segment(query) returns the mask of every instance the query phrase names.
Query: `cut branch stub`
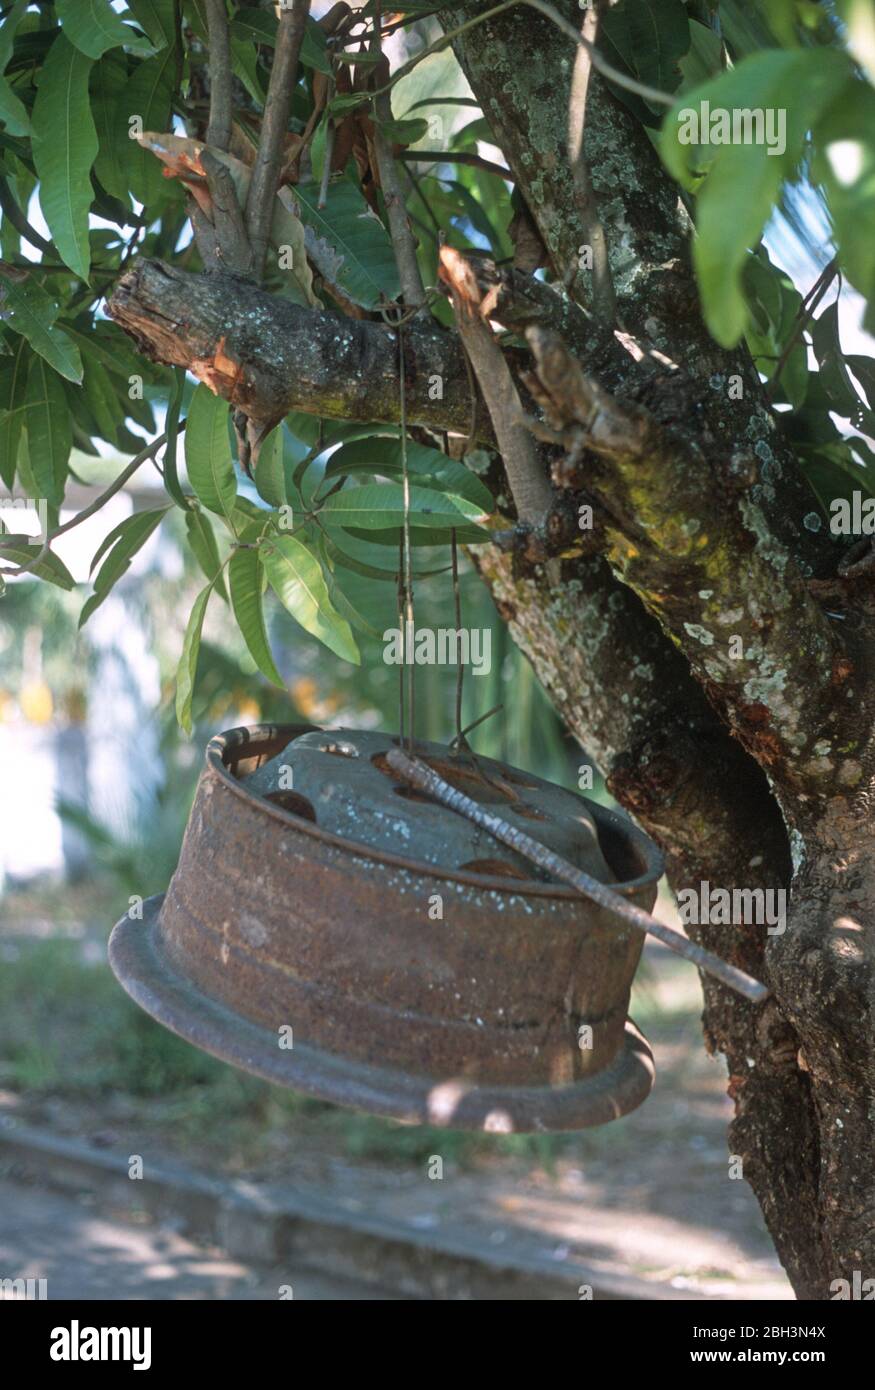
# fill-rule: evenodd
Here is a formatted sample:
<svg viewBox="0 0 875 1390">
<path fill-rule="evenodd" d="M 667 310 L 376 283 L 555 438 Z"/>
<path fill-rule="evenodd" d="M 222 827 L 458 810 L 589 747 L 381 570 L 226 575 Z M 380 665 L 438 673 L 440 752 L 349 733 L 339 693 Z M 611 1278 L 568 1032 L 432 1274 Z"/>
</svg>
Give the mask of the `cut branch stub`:
<svg viewBox="0 0 875 1390">
<path fill-rule="evenodd" d="M 385 325 L 302 307 L 263 291 L 245 279 L 219 272 L 206 275 L 190 274 L 158 261 L 142 260 L 119 281 L 108 303 L 108 312 L 148 356 L 160 362 L 187 368 L 249 417 L 257 434 L 263 434 L 292 410 L 323 417 L 395 424 L 399 418 L 397 334 Z M 404 335 L 407 411 L 410 422 L 452 432 L 467 431 L 470 394 L 464 353 L 457 337 L 431 324 L 415 321 L 406 326 Z M 481 422 L 481 443 L 494 442 L 485 418 Z"/>
</svg>

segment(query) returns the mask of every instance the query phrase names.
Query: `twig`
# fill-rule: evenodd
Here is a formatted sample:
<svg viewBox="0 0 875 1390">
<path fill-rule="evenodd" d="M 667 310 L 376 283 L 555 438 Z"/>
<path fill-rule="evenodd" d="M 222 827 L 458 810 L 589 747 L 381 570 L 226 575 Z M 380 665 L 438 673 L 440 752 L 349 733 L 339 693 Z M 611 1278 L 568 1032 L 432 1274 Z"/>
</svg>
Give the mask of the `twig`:
<svg viewBox="0 0 875 1390">
<path fill-rule="evenodd" d="M 124 485 L 143 463 L 150 459 L 167 440 L 167 433 L 162 433 L 139 453 L 130 462 L 105 490 L 91 503 L 67 522 L 58 526 L 48 535 L 34 558 L 24 565 L 0 570 L 4 577 L 16 577 L 30 572 L 46 558 L 53 541 L 96 514 Z M 184 430 L 186 421 L 180 421 L 178 427 L 178 431 Z"/>
<path fill-rule="evenodd" d="M 766 389 L 767 395 L 771 398 L 792 352 L 804 333 L 823 297 L 839 270 L 837 255 L 825 267 L 799 306 L 790 336 L 777 361 L 777 365 Z"/>
<path fill-rule="evenodd" d="M 253 272 L 258 281 L 262 277 L 264 266 L 293 94 L 297 80 L 298 60 L 310 7 L 309 0 L 293 0 L 291 8 L 282 10 L 279 25 L 258 147 L 247 197 L 246 212 L 246 226 L 253 254 Z"/>
<path fill-rule="evenodd" d="M 373 138 L 381 187 L 385 202 L 391 238 L 400 281 L 402 298 L 408 308 L 420 308 L 424 306 L 425 290 L 417 259 L 417 247 L 407 214 L 404 196 L 394 159 L 382 125 L 393 120 L 391 98 L 387 89 L 375 95 L 373 104 L 375 117 Z M 374 33 L 371 44 L 371 52 L 381 55 L 381 15 L 378 1 L 374 18 Z"/>
<path fill-rule="evenodd" d="M 575 199 L 586 242 L 592 250 L 592 306 L 597 318 L 612 327 L 616 319 L 616 301 L 604 228 L 599 216 L 596 197 L 592 187 L 585 151 L 586 106 L 590 75 L 593 65 L 594 46 L 598 28 L 598 12 L 593 8 L 585 12 L 581 34 L 588 44 L 578 47 L 572 78 L 569 105 L 569 150 Z"/>
<path fill-rule="evenodd" d="M 46 254 L 55 254 L 55 249 L 52 243 L 44 239 L 31 225 L 27 220 L 12 193 L 5 177 L 0 176 L 0 209 L 18 233 L 37 249 Z"/>
<path fill-rule="evenodd" d="M 455 163 L 479 168 L 514 183 L 517 178 L 510 169 L 487 159 L 475 153 L 466 151 L 426 151 L 418 150 L 402 150 L 396 157 L 405 162 L 428 162 Z"/>
<path fill-rule="evenodd" d="M 207 143 L 220 150 L 227 151 L 230 143 L 232 123 L 232 84 L 230 46 L 227 13 L 225 0 L 206 0 L 208 27 L 210 98 L 209 118 L 206 137 Z"/>
<path fill-rule="evenodd" d="M 492 420 L 519 520 L 539 531 L 543 525 L 552 500 L 551 486 L 542 468 L 531 434 L 520 421 L 523 413 L 519 395 L 502 350 L 482 312 L 481 297 L 474 272 L 465 257 L 453 248 L 444 245 L 440 252 L 439 275 L 449 285 L 459 333 Z"/>
<path fill-rule="evenodd" d="M 388 765 L 409 784 L 430 795 L 441 804 L 465 817 L 528 860 L 620 919 L 623 924 L 655 937 L 670 949 L 711 974 L 752 1002 L 759 1003 L 768 998 L 769 990 L 744 972 L 672 930 L 601 883 L 452 787 L 420 760 L 408 758 L 399 748 L 392 748 L 387 754 Z"/>
</svg>

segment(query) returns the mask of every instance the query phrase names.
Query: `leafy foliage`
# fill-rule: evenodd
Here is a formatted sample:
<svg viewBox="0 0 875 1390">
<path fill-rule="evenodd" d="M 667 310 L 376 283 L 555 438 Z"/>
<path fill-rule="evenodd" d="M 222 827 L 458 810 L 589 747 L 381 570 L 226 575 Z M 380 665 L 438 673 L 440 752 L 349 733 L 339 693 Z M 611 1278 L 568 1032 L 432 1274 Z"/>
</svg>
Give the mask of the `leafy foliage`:
<svg viewBox="0 0 875 1390">
<path fill-rule="evenodd" d="M 180 177 L 167 177 L 149 131 L 189 158 L 205 138 L 208 84 L 207 21 L 204 0 L 62 0 L 40 7 L 13 0 L 0 24 L 0 475 L 4 486 L 47 501 L 53 526 L 84 454 L 135 453 L 161 428 L 168 436 L 160 466 L 169 506 L 138 511 L 109 533 L 97 552 L 82 622 L 101 604 L 165 516 L 173 514 L 204 584 L 190 616 L 179 669 L 176 712 L 190 726 L 202 632 L 211 596 L 210 621 L 236 622 L 255 667 L 274 685 L 284 685 L 269 637 L 278 606 L 344 661 L 354 663 L 376 630 L 365 594 L 373 584 L 394 596 L 407 471 L 415 573 L 425 576 L 447 569 L 449 536 L 476 545 L 498 521 L 495 500 L 467 457 L 451 458 L 445 439 L 420 429 L 403 444 L 397 429 L 292 414 L 263 441 L 252 477 L 239 456 L 228 405 L 207 387 L 145 360 L 102 312 L 103 297 L 138 255 L 201 266 Z M 696 221 L 694 256 L 706 319 L 716 340 L 730 346 L 745 338 L 791 442 L 823 500 L 860 486 L 875 496 L 875 376 L 870 359 L 845 348 L 837 309 L 827 293 L 841 275 L 871 305 L 875 296 L 875 117 L 871 9 L 857 0 L 819 7 L 799 0 L 686 4 L 679 0 L 620 0 L 604 13 L 598 43 L 613 67 L 676 101 L 671 110 L 615 82 L 614 90 L 651 134 Z M 374 110 L 358 80 L 374 63 L 357 42 L 344 48 L 312 18 L 306 28 L 287 139 L 288 175 L 275 210 L 266 288 L 306 306 L 374 318 L 400 294 L 385 201 L 374 167 Z M 428 53 L 393 89 L 393 117 L 381 126 L 399 161 L 424 284 L 434 284 L 440 243 L 507 261 L 515 251 L 513 184 L 496 169 L 493 133 L 448 49 Z M 273 7 L 229 3 L 235 139 L 224 160 L 243 202 L 278 33 Z M 797 196 L 823 212 L 831 234 L 825 290 L 805 299 L 762 244 L 776 216 Z M 681 116 L 708 109 L 784 112 L 782 149 L 760 142 L 683 142 Z M 0 536 L 0 570 L 23 565 L 50 583 L 71 588 L 72 577 L 50 551 L 38 560 L 20 536 Z M 434 7 L 412 2 L 391 8 L 417 26 Z M 436 296 L 430 312 L 448 326 L 452 311 Z"/>
</svg>

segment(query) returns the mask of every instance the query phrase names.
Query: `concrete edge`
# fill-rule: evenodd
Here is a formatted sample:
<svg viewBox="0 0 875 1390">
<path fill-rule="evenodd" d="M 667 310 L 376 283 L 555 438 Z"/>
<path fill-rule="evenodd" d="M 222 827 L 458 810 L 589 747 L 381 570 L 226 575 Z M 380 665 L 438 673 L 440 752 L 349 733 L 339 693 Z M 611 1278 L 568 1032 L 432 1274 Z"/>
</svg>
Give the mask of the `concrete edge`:
<svg viewBox="0 0 875 1390">
<path fill-rule="evenodd" d="M 11 1171 L 62 1189 L 85 1189 L 99 1195 L 105 1205 L 144 1208 L 155 1218 L 174 1216 L 190 1234 L 218 1243 L 236 1258 L 278 1265 L 287 1257 L 321 1272 L 357 1279 L 415 1297 L 442 1300 L 579 1300 L 581 1286 L 591 1286 L 593 1299 L 635 1301 L 718 1301 L 631 1276 L 608 1275 L 572 1257 L 560 1263 L 487 1245 L 463 1228 L 424 1231 L 404 1222 L 347 1210 L 318 1188 L 262 1187 L 239 1180 L 214 1179 L 177 1163 L 149 1164 L 134 1193 L 126 1159 L 74 1140 L 0 1116 L 0 1162 Z"/>
</svg>

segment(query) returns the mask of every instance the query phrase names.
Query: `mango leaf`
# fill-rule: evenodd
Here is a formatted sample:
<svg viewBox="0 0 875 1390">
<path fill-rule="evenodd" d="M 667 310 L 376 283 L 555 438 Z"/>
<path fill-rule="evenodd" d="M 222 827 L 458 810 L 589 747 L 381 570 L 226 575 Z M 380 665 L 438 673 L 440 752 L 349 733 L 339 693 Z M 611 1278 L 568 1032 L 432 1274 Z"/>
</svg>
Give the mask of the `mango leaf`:
<svg viewBox="0 0 875 1390">
<path fill-rule="evenodd" d="M 285 607 L 304 629 L 316 637 L 344 660 L 359 664 L 360 656 L 348 622 L 338 613 L 331 601 L 321 567 L 315 556 L 296 538 L 288 536 L 272 536 L 260 549 L 265 571 L 270 584 Z"/>
<path fill-rule="evenodd" d="M 104 538 L 91 563 L 91 571 L 103 558 L 103 563 L 94 580 L 94 591 L 83 607 L 79 622 L 80 630 L 106 598 L 115 584 L 127 572 L 134 557 L 147 541 L 170 508 L 164 507 L 132 514 L 125 518 Z"/>
<path fill-rule="evenodd" d="M 59 312 L 51 298 L 35 279 L 29 275 L 25 280 L 15 281 L 0 276 L 0 317 L 16 333 L 25 337 L 33 349 L 64 377 L 77 384 L 82 380 L 83 368 L 79 350 L 62 330 L 54 325 Z"/>
<path fill-rule="evenodd" d="M 380 129 L 388 141 L 398 144 L 405 145 L 413 144 L 427 135 L 429 128 L 428 121 L 422 117 L 413 119 L 383 120 L 379 122 Z"/>
<path fill-rule="evenodd" d="M 399 292 L 397 269 L 389 235 L 360 192 L 349 180 L 343 179 L 330 186 L 326 207 L 318 209 L 319 187 L 313 182 L 301 182 L 292 190 L 305 230 L 307 253 L 325 279 L 342 291 L 345 296 L 362 307 L 372 309 L 384 298 L 395 299 Z"/>
<path fill-rule="evenodd" d="M 867 302 L 863 322 L 869 333 L 875 332 L 875 147 L 871 136 L 875 125 L 875 92 L 867 83 L 851 78 L 843 86 L 833 104 L 819 121 L 813 111 L 815 157 L 812 162 L 812 175 L 826 189 L 840 263 L 850 281 Z"/>
<path fill-rule="evenodd" d="M 174 13 L 175 0 L 128 0 L 128 6 L 136 21 L 147 35 L 154 49 L 158 50 L 175 42 Z"/>
<path fill-rule="evenodd" d="M 90 267 L 89 214 L 92 195 L 90 171 L 98 150 L 98 140 L 90 108 L 88 86 L 92 60 L 72 45 L 63 33 L 57 33 L 41 71 L 32 117 L 34 162 L 40 181 L 39 199 L 43 215 L 62 259 L 81 278 L 87 281 Z"/>
<path fill-rule="evenodd" d="M 185 457 L 189 481 L 197 497 L 206 509 L 230 519 L 234 507 L 237 490 L 228 432 L 228 403 L 223 399 L 214 395 L 203 383 L 194 392 L 187 416 L 185 435 Z"/>
<path fill-rule="evenodd" d="M 279 507 L 287 504 L 283 456 L 283 435 L 281 424 L 265 438 L 260 447 L 259 456 L 253 475 L 256 488 L 260 496 L 273 507 Z"/>
<path fill-rule="evenodd" d="M 752 55 L 718 78 L 685 94 L 665 119 L 660 142 L 662 157 L 669 171 L 688 188 L 697 188 L 694 257 L 706 321 L 713 336 L 725 348 L 736 345 L 750 319 L 741 281 L 749 250 L 758 244 L 785 179 L 793 176 L 800 162 L 807 130 L 847 79 L 848 65 L 844 55 L 823 49 L 783 51 L 774 49 Z M 748 138 L 762 136 L 760 143 L 743 143 L 746 117 Z M 753 125 L 755 112 L 760 112 L 760 131 Z"/>
<path fill-rule="evenodd" d="M 259 551 L 255 549 L 236 549 L 232 555 L 229 564 L 229 585 L 233 612 L 250 654 L 261 672 L 274 684 L 284 689 L 285 682 L 275 666 L 271 652 L 264 618 L 262 585 L 263 571 Z"/>
<path fill-rule="evenodd" d="M 410 479 L 418 485 L 464 498 L 487 514 L 495 510 L 495 502 L 488 490 L 476 475 L 461 463 L 430 447 L 407 441 L 407 466 Z M 403 476 L 401 441 L 396 438 L 372 435 L 365 439 L 345 444 L 335 451 L 325 469 L 324 478 L 328 480 L 341 476 L 365 472 L 393 478 Z"/>
<path fill-rule="evenodd" d="M 24 417 L 31 466 L 39 497 L 59 507 L 63 499 L 68 463 L 72 445 L 72 431 L 63 384 L 58 375 L 38 356 L 32 356 L 27 383 L 27 400 Z"/>
<path fill-rule="evenodd" d="M 327 498 L 321 506 L 319 516 L 327 522 L 367 530 L 384 530 L 401 526 L 404 514 L 404 494 L 401 484 L 368 484 L 342 490 Z M 439 530 L 475 526 L 487 518 L 483 508 L 461 497 L 448 495 L 418 486 L 410 486 L 410 526 Z"/>
<path fill-rule="evenodd" d="M 20 338 L 11 356 L 0 365 L 0 477 L 11 493 L 15 477 L 21 432 L 23 425 L 23 408 L 26 403 L 27 380 L 31 355 L 27 342 L 24 338 Z"/>
<path fill-rule="evenodd" d="M 203 624 L 207 606 L 213 587 L 211 582 L 200 593 L 195 600 L 186 630 L 181 657 L 177 670 L 175 710 L 178 722 L 185 732 L 190 734 L 192 730 L 191 711 L 193 692 Z"/>
<path fill-rule="evenodd" d="M 860 403 L 856 388 L 849 374 L 841 346 L 838 312 L 838 301 L 829 305 L 809 326 L 814 351 L 820 370 L 820 382 L 828 397 L 830 408 L 842 417 L 851 417 L 859 407 Z"/>
<path fill-rule="evenodd" d="M 65 35 L 80 52 L 93 59 L 99 58 L 110 49 L 124 45 L 137 52 L 151 53 L 151 45 L 121 20 L 112 7 L 111 0 L 55 0 L 55 9 Z"/>
<path fill-rule="evenodd" d="M 138 132 L 167 130 L 170 122 L 171 103 L 175 80 L 175 48 L 171 45 L 156 56 L 145 60 L 137 65 L 120 97 L 117 113 L 117 136 L 119 143 L 119 156 L 127 173 L 130 190 L 136 199 L 148 207 L 181 195 L 174 180 L 164 178 L 159 162 L 132 137 Z M 131 124 L 134 117 L 138 118 L 140 125 Z"/>
<path fill-rule="evenodd" d="M 188 542 L 206 578 L 214 582 L 218 593 L 227 603 L 228 597 L 221 571 L 222 564 L 212 524 L 207 515 L 196 506 L 191 506 L 186 509 L 185 520 Z"/>
<path fill-rule="evenodd" d="M 128 154 L 121 140 L 127 142 L 126 131 L 119 125 L 119 106 L 128 81 L 128 70 L 124 55 L 113 54 L 94 66 L 90 81 L 91 107 L 99 142 L 99 148 L 93 171 L 107 192 L 127 206 L 129 202 L 129 185 L 122 158 Z"/>
<path fill-rule="evenodd" d="M 230 22 L 231 35 L 247 42 L 275 46 L 278 24 L 274 14 L 268 11 L 247 8 L 239 12 Z M 330 76 L 332 69 L 327 47 L 326 35 L 314 18 L 308 16 L 299 59 L 306 66 Z"/>
<path fill-rule="evenodd" d="M 679 61 L 690 48 L 690 28 L 685 6 L 681 0 L 620 0 L 617 4 L 603 13 L 600 24 L 602 46 L 618 55 L 622 62 L 639 81 L 667 94 L 671 93 L 681 82 Z M 659 105 L 644 101 L 651 111 L 662 112 Z M 615 87 L 619 95 L 623 91 Z"/>
<path fill-rule="evenodd" d="M 30 133 L 30 122 L 26 109 L 5 78 L 0 76 L 0 120 L 6 127 L 8 133 L 14 136 L 24 136 Z M 16 0 L 0 25 L 0 74 L 4 72 L 12 53 L 14 39 L 17 28 L 27 9 L 29 0 Z"/>
<path fill-rule="evenodd" d="M 24 535 L 0 533 L 0 559 L 12 562 L 17 565 L 28 565 L 33 561 L 38 549 L 34 544 L 32 538 Z M 34 575 L 68 591 L 76 587 L 73 578 L 66 566 L 54 553 L 49 552 L 29 571 Z"/>
<path fill-rule="evenodd" d="M 0 121 L 6 128 L 9 134 L 15 136 L 27 136 L 30 132 L 30 121 L 25 107 L 14 91 L 5 77 L 0 76 Z"/>
</svg>

